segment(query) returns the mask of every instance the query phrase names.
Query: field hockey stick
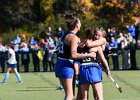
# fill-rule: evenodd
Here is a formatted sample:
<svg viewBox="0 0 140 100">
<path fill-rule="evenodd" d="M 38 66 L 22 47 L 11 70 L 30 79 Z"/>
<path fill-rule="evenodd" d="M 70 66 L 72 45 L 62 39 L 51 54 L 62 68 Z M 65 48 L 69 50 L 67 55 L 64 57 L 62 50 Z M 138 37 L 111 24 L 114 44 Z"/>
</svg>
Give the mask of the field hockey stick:
<svg viewBox="0 0 140 100">
<path fill-rule="evenodd" d="M 118 89 L 120 93 L 122 93 L 122 89 L 116 82 L 113 78 L 112 75 L 110 78 L 111 80 L 115 85 Z"/>
<path fill-rule="evenodd" d="M 116 82 L 113 78 L 114 77 L 110 76 L 110 79 L 115 85 L 118 89 L 120 93 L 122 93 L 122 89 Z M 103 67 L 102 68 L 106 74 L 108 74 L 107 70 L 102 66 L 104 65 L 99 64 Z"/>
</svg>

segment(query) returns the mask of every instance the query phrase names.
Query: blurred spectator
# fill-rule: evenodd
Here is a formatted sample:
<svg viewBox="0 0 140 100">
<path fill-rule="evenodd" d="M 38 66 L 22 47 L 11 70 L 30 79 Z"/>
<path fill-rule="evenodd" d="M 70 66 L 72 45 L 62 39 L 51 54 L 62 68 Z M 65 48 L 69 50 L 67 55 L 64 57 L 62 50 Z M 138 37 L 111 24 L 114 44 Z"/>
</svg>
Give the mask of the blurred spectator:
<svg viewBox="0 0 140 100">
<path fill-rule="evenodd" d="M 60 26 L 58 29 L 57 35 L 59 39 L 60 38 L 64 35 L 64 32 Z"/>
<path fill-rule="evenodd" d="M 41 48 L 44 48 L 45 46 L 45 39 L 44 38 L 40 38 L 38 42 L 38 46 Z"/>
<path fill-rule="evenodd" d="M 136 44 L 138 44 L 138 38 L 140 34 L 140 23 L 136 23 L 135 28 L 135 34 Z"/>
<path fill-rule="evenodd" d="M 46 36 L 44 43 L 43 52 L 44 50 L 43 63 L 43 68 L 44 72 L 47 72 L 48 70 L 48 59 L 47 61 L 48 57 L 48 51 L 49 53 L 48 47 L 48 43 L 47 38 Z"/>
<path fill-rule="evenodd" d="M 107 37 L 109 42 L 111 42 L 111 38 L 114 37 L 115 40 L 117 40 L 117 36 L 116 29 L 114 28 L 109 29 L 111 30 L 107 30 L 111 32 L 107 32 Z"/>
<path fill-rule="evenodd" d="M 34 39 L 34 37 L 31 37 L 29 41 L 30 51 L 32 55 L 32 61 L 34 68 L 34 72 L 39 72 L 40 70 L 40 61 L 38 55 L 37 56 L 39 49 L 39 47 L 37 43 L 37 40 Z"/>
<path fill-rule="evenodd" d="M 129 60 L 130 56 L 129 58 L 130 54 L 129 43 L 127 40 L 127 38 L 124 38 L 122 42 L 121 40 L 121 44 L 122 58 L 122 65 L 123 63 L 122 68 L 124 70 L 128 70 L 130 67 L 130 61 Z"/>
<path fill-rule="evenodd" d="M 52 31 L 51 27 L 48 27 L 48 32 L 46 33 L 50 33 L 48 34 L 52 35 Z"/>
<path fill-rule="evenodd" d="M 107 28 L 106 34 L 107 32 L 106 38 L 108 42 L 110 42 L 110 38 L 111 30 L 110 28 Z"/>
<path fill-rule="evenodd" d="M 120 47 L 121 49 L 121 43 L 124 39 L 123 33 L 120 33 L 118 38 L 117 39 L 119 49 Z"/>
<path fill-rule="evenodd" d="M 14 48 L 16 59 L 17 63 L 17 67 L 18 73 L 20 71 L 19 64 L 19 51 L 20 53 L 19 48 L 19 44 L 14 44 Z"/>
<path fill-rule="evenodd" d="M 61 28 L 60 26 L 58 29 L 57 36 L 56 34 L 57 38 L 56 40 L 55 38 L 55 43 L 56 41 L 55 46 L 56 44 L 56 49 L 58 49 L 60 47 L 61 43 L 61 38 L 63 37 L 64 33 L 64 32 Z"/>
<path fill-rule="evenodd" d="M 124 38 L 123 33 L 120 33 L 118 39 L 117 37 L 117 42 L 120 43 L 121 43 L 122 40 L 123 42 Z"/>
<path fill-rule="evenodd" d="M 137 68 L 136 57 L 136 42 L 134 38 L 130 43 L 130 56 L 131 68 L 129 69 L 134 70 L 139 69 Z"/>
<path fill-rule="evenodd" d="M 18 35 L 20 34 L 16 34 L 16 36 L 14 40 L 13 39 L 13 44 L 16 44 L 14 45 L 19 44 L 20 44 L 21 40 L 20 36 Z"/>
<path fill-rule="evenodd" d="M 55 65 L 54 60 L 56 57 L 55 53 L 54 53 L 56 50 L 55 42 L 53 38 L 52 38 L 50 34 L 47 33 L 48 39 L 47 37 L 48 47 L 48 54 L 47 59 L 50 69 L 50 71 L 54 71 L 54 67 Z"/>
<path fill-rule="evenodd" d="M 47 42 L 47 40 L 42 38 L 40 40 L 39 38 L 39 43 L 38 44 L 39 48 L 38 55 L 39 59 L 42 61 L 43 65 L 43 71 L 46 72 L 48 68 L 47 57 L 48 53 Z"/>
<path fill-rule="evenodd" d="M 33 38 L 35 37 L 31 37 L 31 39 L 29 41 L 29 45 L 36 45 L 37 43 L 37 41 Z"/>
<path fill-rule="evenodd" d="M 7 50 L 5 46 L 4 47 L 2 43 L 0 43 L 0 64 L 2 71 L 3 74 L 5 71 L 5 64 L 6 56 L 6 52 Z"/>
<path fill-rule="evenodd" d="M 111 50 L 112 57 L 113 63 L 113 69 L 115 70 L 119 70 L 119 66 L 118 57 L 118 44 L 114 37 L 111 37 L 111 42 L 109 44 L 109 50 Z"/>
<path fill-rule="evenodd" d="M 113 26 L 113 28 L 111 28 L 111 33 L 113 38 L 114 37 L 116 41 L 117 39 L 117 35 L 116 30 Z"/>
<path fill-rule="evenodd" d="M 27 72 L 29 71 L 29 64 L 30 60 L 29 53 L 29 49 L 27 44 L 26 41 L 23 40 L 21 43 L 20 47 L 21 57 L 22 64 L 24 67 L 24 71 Z"/>
<path fill-rule="evenodd" d="M 104 54 L 106 59 L 109 65 L 109 59 L 111 56 L 110 57 L 111 51 L 109 49 L 109 43 L 107 42 L 105 46 Z"/>
<path fill-rule="evenodd" d="M 126 33 L 126 37 L 128 41 L 128 42 L 132 42 L 133 38 L 129 32 L 127 35 Z"/>
<path fill-rule="evenodd" d="M 34 45 L 36 46 L 32 46 L 31 50 L 32 56 L 32 60 L 34 68 L 34 72 L 40 72 L 40 62 L 39 58 L 37 54 L 39 50 L 39 49 L 38 45 Z"/>
<path fill-rule="evenodd" d="M 135 28 L 132 24 L 131 26 L 127 26 L 128 31 L 133 38 L 134 40 L 135 38 Z"/>
</svg>

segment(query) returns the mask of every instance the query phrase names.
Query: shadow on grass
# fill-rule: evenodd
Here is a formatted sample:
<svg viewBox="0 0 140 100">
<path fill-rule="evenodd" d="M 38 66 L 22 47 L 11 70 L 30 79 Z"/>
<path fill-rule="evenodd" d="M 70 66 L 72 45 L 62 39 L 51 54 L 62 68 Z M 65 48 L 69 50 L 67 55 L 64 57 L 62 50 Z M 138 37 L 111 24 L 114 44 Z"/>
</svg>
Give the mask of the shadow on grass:
<svg viewBox="0 0 140 100">
<path fill-rule="evenodd" d="M 64 92 L 64 90 L 63 89 L 47 89 L 47 90 L 42 90 L 42 89 L 22 89 L 22 90 L 17 90 L 18 92 L 32 92 L 32 91 L 35 91 L 35 92 L 41 92 L 41 91 L 61 91 Z M 41 87 L 41 88 L 44 88 L 44 87 Z M 45 87 L 45 88 L 47 88 Z M 39 87 L 40 88 L 40 87 Z"/>
<path fill-rule="evenodd" d="M 35 89 L 37 90 L 29 89 L 24 89 L 22 90 L 16 90 L 19 92 L 30 92 L 35 91 L 35 92 L 48 91 L 56 91 L 54 90 L 47 90 Z"/>
<path fill-rule="evenodd" d="M 28 88 L 57 88 L 55 87 L 25 87 Z"/>
<path fill-rule="evenodd" d="M 26 91 L 24 92 L 37 91 L 57 91 L 58 90 L 63 92 L 63 89 L 61 89 L 54 87 L 25 87 L 28 89 L 16 90 L 22 92 Z"/>
</svg>

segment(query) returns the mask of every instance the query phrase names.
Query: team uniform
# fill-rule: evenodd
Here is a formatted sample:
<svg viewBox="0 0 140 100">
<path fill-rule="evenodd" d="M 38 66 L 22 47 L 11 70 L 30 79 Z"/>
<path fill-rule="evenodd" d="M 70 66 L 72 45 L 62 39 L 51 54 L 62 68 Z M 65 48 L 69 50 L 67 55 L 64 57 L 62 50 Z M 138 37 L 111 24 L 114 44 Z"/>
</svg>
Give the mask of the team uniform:
<svg viewBox="0 0 140 100">
<path fill-rule="evenodd" d="M 70 50 L 70 46 L 64 43 L 64 38 L 65 40 L 66 35 L 71 34 L 75 34 L 72 32 L 67 33 L 69 34 L 64 35 L 61 39 L 61 41 L 59 41 L 58 53 L 58 57 L 55 67 L 55 73 L 56 77 L 61 78 L 72 78 L 74 74 L 73 60 L 71 58 Z"/>
<path fill-rule="evenodd" d="M 7 62 L 8 66 L 8 68 L 13 68 L 11 69 L 17 68 L 17 64 L 15 52 L 13 49 L 9 48 L 8 51 L 8 58 L 9 58 Z M 9 73 L 6 73 L 4 78 L 2 82 L 4 85 L 6 83 L 9 77 Z M 22 80 L 20 74 L 17 72 L 15 73 L 19 83 L 22 83 Z"/>
<path fill-rule="evenodd" d="M 88 84 L 93 83 L 102 82 L 102 69 L 98 63 L 97 64 L 97 59 L 95 58 L 83 58 L 85 59 L 81 59 L 80 62 L 81 63 L 80 70 L 80 81 L 79 79 L 80 84 L 87 84 L 90 83 Z M 89 49 L 91 49 L 89 47 L 85 46 L 80 52 L 84 54 L 89 53 Z"/>
<path fill-rule="evenodd" d="M 8 67 L 13 68 L 17 68 L 17 63 L 16 59 L 15 52 L 14 50 L 10 48 L 8 51 L 8 58 L 9 58 L 7 62 L 8 62 Z"/>
</svg>

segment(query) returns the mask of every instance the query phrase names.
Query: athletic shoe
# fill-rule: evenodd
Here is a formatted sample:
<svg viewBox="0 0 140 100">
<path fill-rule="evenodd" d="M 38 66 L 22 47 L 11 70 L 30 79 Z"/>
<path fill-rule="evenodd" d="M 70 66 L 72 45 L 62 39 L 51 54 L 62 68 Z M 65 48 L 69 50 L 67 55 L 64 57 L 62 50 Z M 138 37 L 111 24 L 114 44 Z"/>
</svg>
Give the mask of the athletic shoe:
<svg viewBox="0 0 140 100">
<path fill-rule="evenodd" d="M 7 83 L 2 81 L 2 82 L 0 83 L 5 84 Z"/>
<path fill-rule="evenodd" d="M 18 81 L 17 83 L 22 84 L 23 82 L 22 81 Z"/>
<path fill-rule="evenodd" d="M 59 86 L 56 90 L 58 90 L 64 92 L 64 91 L 63 87 Z"/>
<path fill-rule="evenodd" d="M 61 86 L 56 89 L 57 90 L 62 90 L 63 88 Z"/>
</svg>

